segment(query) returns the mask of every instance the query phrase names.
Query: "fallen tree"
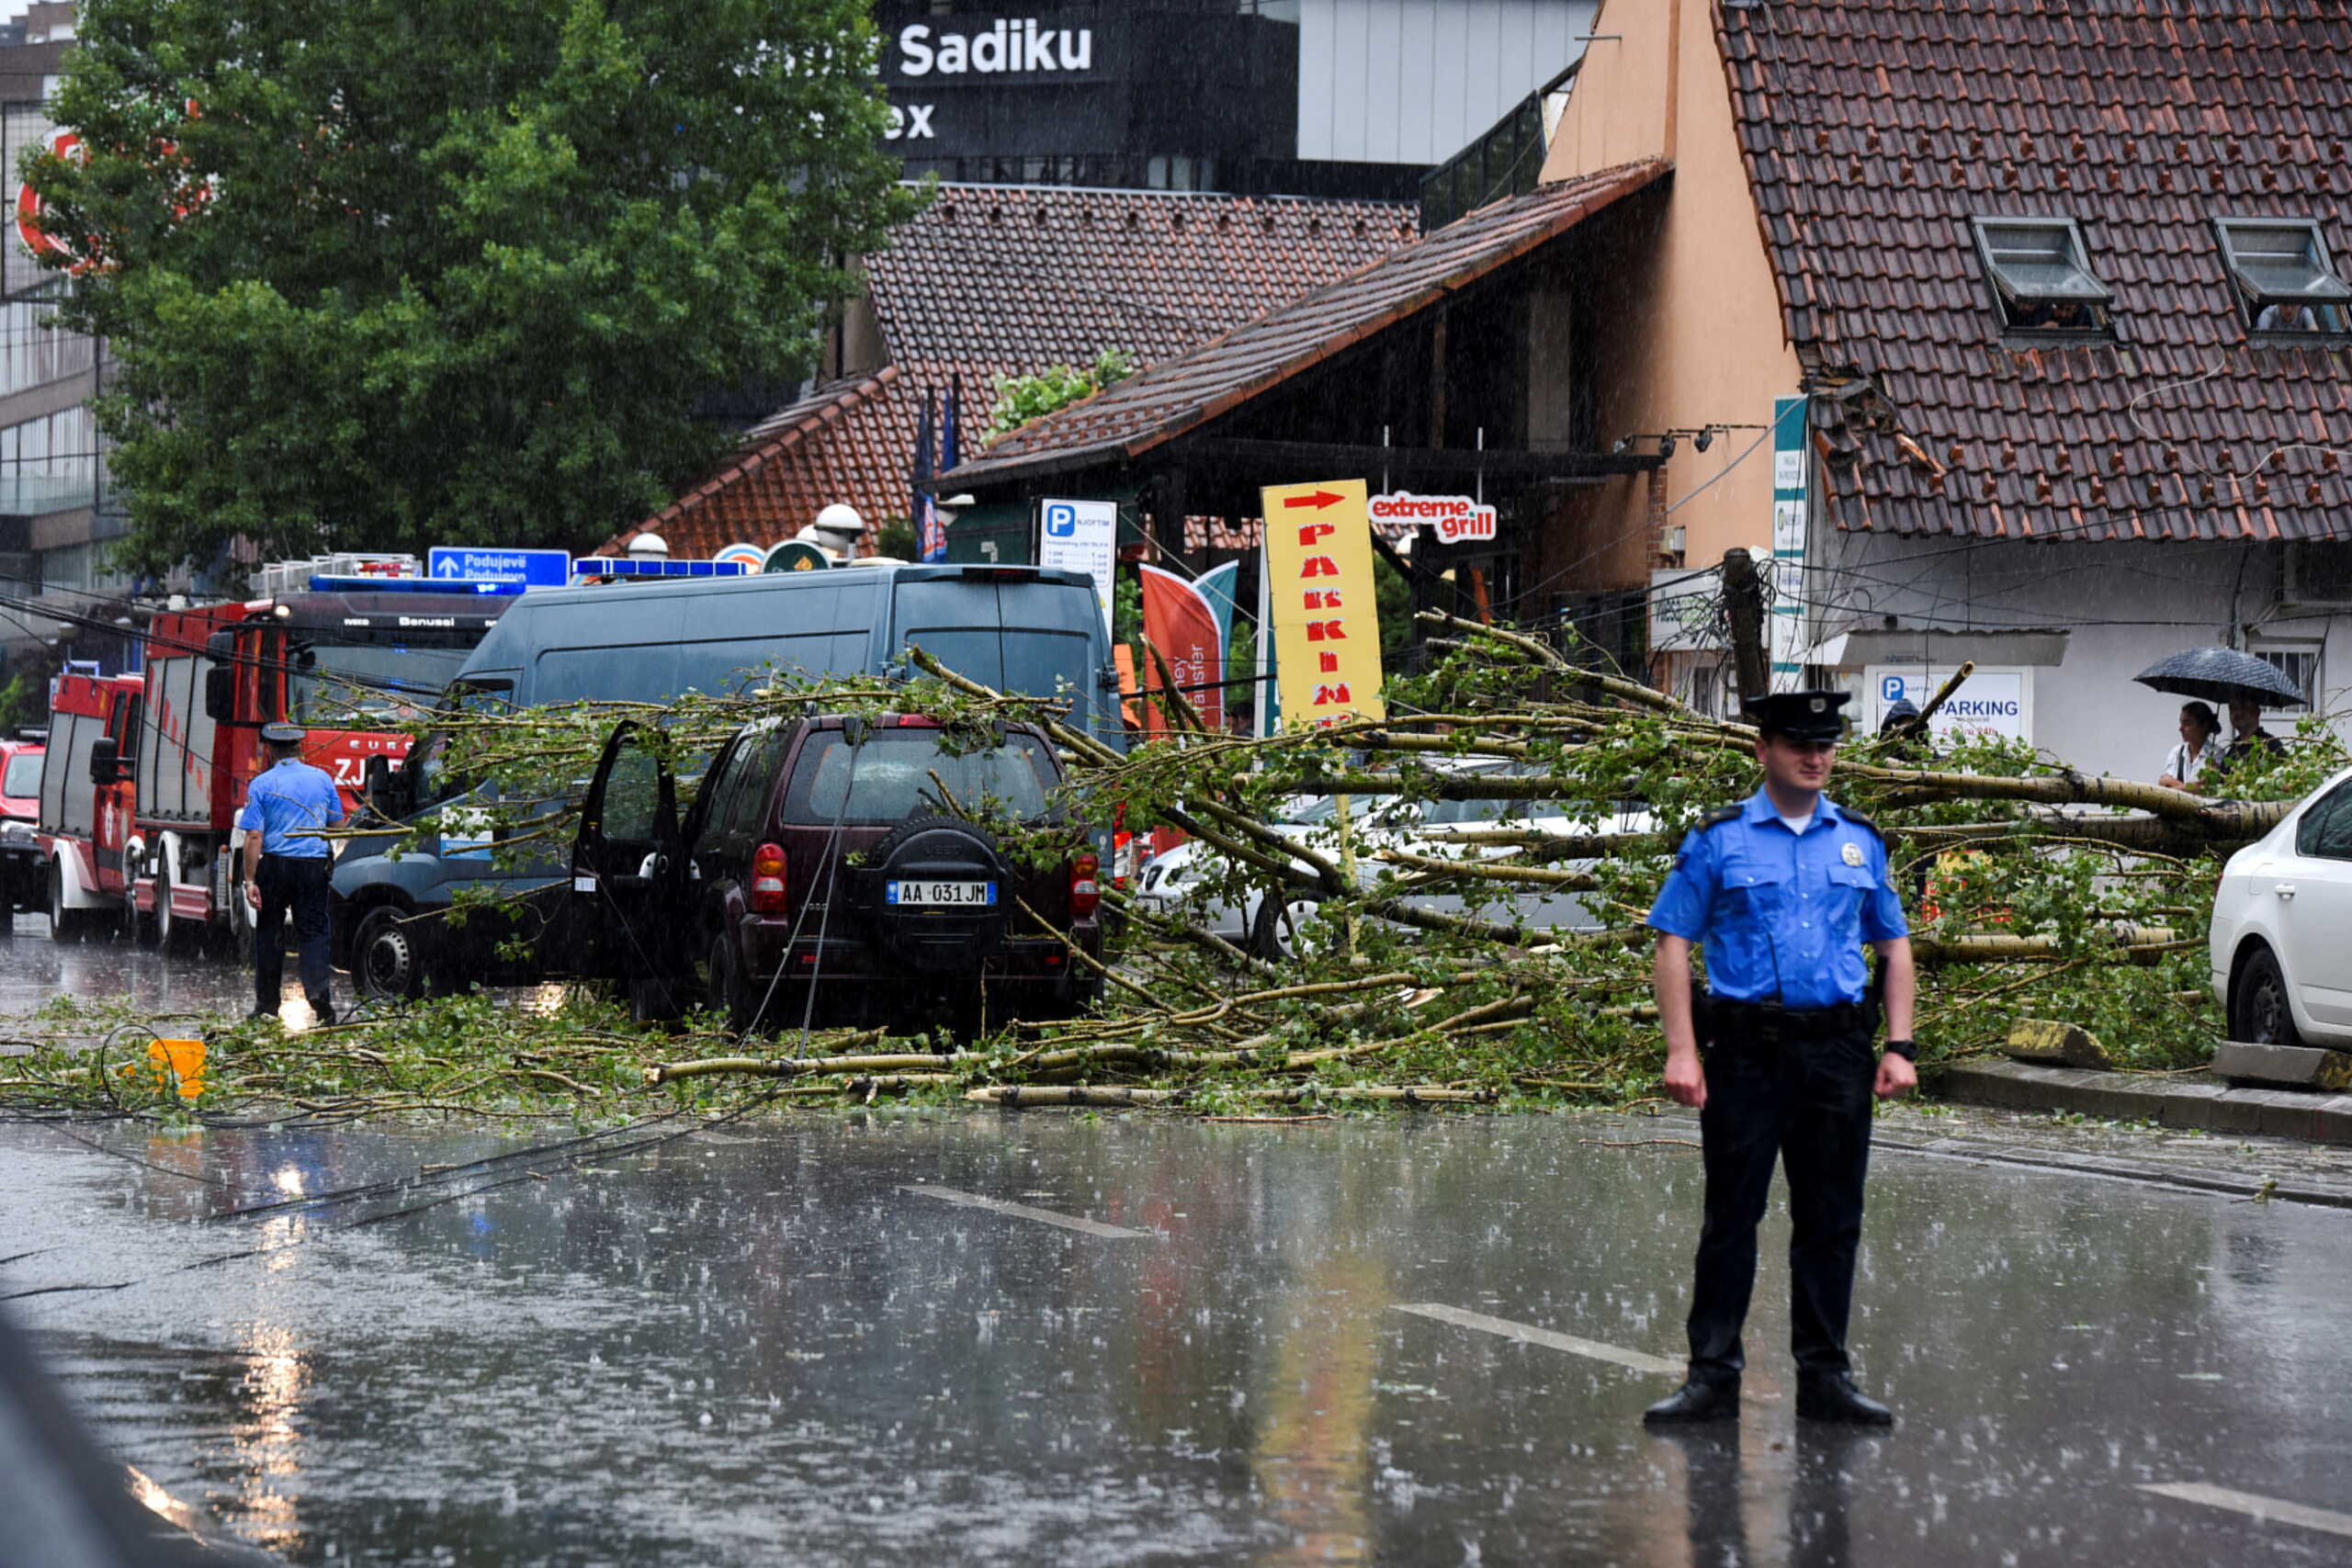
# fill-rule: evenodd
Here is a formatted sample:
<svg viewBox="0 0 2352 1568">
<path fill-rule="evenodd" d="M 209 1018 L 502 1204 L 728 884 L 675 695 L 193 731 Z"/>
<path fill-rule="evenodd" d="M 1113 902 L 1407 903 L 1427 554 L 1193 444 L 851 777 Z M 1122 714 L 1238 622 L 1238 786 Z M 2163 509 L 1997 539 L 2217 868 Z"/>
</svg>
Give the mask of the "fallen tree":
<svg viewBox="0 0 2352 1568">
<path fill-rule="evenodd" d="M 922 711 L 972 734 L 1010 718 L 1043 724 L 1069 768 L 1066 811 L 1098 827 L 1172 825 L 1203 845 L 1198 901 L 1296 911 L 1294 940 L 1237 946 L 1175 905 L 1113 893 L 1124 930 L 1102 970 L 1103 998 L 1080 1018 L 1001 1022 L 962 1040 L 890 1041 L 875 1030 L 823 1030 L 746 1042 L 698 1013 L 683 1034 L 646 1033 L 590 996 L 533 1016 L 469 996 L 290 1037 L 266 1027 L 214 1030 L 215 1064 L 192 1099 L 137 1056 L 46 1047 L 0 1071 L 0 1101 L 26 1110 L 240 1114 L 267 1104 L 311 1121 L 467 1108 L 624 1117 L 650 1100 L 698 1105 L 906 1095 L 1002 1106 L 1127 1104 L 1211 1114 L 1275 1106 L 1461 1105 L 1634 1100 L 1654 1093 L 1661 1051 L 1649 995 L 1646 911 L 1692 824 L 1754 790 L 1753 728 L 1704 716 L 1666 694 L 1576 666 L 1537 637 L 1439 617 L 1454 649 L 1427 675 L 1392 684 L 1387 719 L 1257 739 L 1207 733 L 1177 700 L 1176 732 L 1123 752 L 1065 724 L 1057 704 L 995 693 L 916 649 L 920 682 L 775 682 L 743 696 L 511 714 L 445 714 L 448 767 L 526 799 L 588 772 L 615 722 L 645 719 L 642 743 L 682 761 L 751 720 L 792 711 Z M 1917 735 L 1854 740 L 1840 760 L 1833 795 L 1873 818 L 1887 840 L 1925 971 L 1918 1032 L 1928 1062 L 1995 1044 L 2022 1015 L 2094 1031 L 2128 1067 L 2192 1066 L 2219 1032 L 2203 976 L 2204 919 L 2222 858 L 2270 828 L 2342 755 L 2313 730 L 2287 760 L 2240 782 L 2257 799 L 2224 800 L 2079 773 L 2018 747 L 1975 742 L 1928 756 Z M 1286 799 L 1346 794 L 1348 829 L 1286 819 Z M 1460 803 L 1470 821 L 1428 829 L 1420 817 L 1432 802 Z M 543 811 L 518 828 L 541 840 L 571 830 Z M 1023 829 L 995 824 L 1018 854 Z"/>
</svg>

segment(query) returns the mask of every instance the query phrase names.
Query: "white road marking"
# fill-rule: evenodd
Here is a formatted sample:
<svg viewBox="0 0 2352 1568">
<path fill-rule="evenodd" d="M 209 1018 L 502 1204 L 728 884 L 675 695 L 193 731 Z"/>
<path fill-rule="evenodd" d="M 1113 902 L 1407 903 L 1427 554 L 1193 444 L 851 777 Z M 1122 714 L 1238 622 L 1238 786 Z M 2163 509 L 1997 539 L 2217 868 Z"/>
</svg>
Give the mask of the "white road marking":
<svg viewBox="0 0 2352 1568">
<path fill-rule="evenodd" d="M 1440 1303 L 1396 1304 L 1395 1310 L 1453 1325 L 1623 1366 L 1644 1373 L 1679 1375 L 1685 1371 L 1685 1363 Z"/>
<path fill-rule="evenodd" d="M 960 1205 L 982 1209 L 1050 1224 L 1092 1235 L 1111 1239 L 1149 1238 L 1154 1233 L 1113 1225 L 1088 1219 L 954 1190 L 928 1185 L 901 1185 L 900 1190 Z"/>
<path fill-rule="evenodd" d="M 2282 1523 L 2352 1538 L 2352 1515 L 2305 1506 L 2204 1483 L 2175 1483 L 2143 1484 L 2141 1490 L 2182 1500 L 2243 1513 L 2261 1523 Z"/>
</svg>

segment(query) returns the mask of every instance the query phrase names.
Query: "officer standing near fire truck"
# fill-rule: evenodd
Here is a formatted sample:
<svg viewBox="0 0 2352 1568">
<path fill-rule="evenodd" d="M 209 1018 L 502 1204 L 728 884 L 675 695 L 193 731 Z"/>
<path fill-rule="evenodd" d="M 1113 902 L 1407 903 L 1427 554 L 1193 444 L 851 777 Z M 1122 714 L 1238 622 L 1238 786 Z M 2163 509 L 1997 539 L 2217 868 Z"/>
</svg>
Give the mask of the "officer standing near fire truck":
<svg viewBox="0 0 2352 1568">
<path fill-rule="evenodd" d="M 255 911 L 254 1019 L 278 1016 L 284 959 L 284 922 L 290 913 L 297 935 L 300 976 L 312 1011 L 321 1024 L 336 1021 L 330 990 L 330 909 L 331 845 L 322 831 L 342 823 L 347 816 L 334 781 L 325 771 L 301 761 L 298 754 L 307 731 L 282 720 L 264 726 L 260 735 L 273 764 L 254 777 L 237 823 L 244 831 L 245 897 Z"/>
</svg>

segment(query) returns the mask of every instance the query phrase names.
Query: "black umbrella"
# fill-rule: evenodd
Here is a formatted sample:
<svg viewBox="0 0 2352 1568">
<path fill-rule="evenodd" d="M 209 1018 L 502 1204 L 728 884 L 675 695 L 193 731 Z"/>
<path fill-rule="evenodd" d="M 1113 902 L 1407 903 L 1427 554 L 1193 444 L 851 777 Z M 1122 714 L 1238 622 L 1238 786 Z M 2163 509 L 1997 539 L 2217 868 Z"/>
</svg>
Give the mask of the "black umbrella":
<svg viewBox="0 0 2352 1568">
<path fill-rule="evenodd" d="M 2134 680 L 2155 690 L 2225 704 L 2239 698 L 2250 698 L 2263 707 L 2298 705 L 2305 699 L 2300 688 L 2277 667 L 2257 656 L 2232 649 L 2214 647 L 2184 651 L 2165 658 L 2135 675 Z"/>
</svg>

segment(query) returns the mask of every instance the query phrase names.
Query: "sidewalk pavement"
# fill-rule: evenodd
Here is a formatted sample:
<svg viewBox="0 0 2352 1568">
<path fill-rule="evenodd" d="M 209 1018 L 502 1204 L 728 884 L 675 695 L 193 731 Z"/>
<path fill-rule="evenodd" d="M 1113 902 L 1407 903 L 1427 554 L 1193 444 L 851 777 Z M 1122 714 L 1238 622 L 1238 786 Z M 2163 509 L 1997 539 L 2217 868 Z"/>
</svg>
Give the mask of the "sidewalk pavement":
<svg viewBox="0 0 2352 1568">
<path fill-rule="evenodd" d="M 2333 1145 L 2352 1145 L 2352 1094 L 2234 1086 L 2208 1073 L 2155 1076 L 2031 1065 L 2003 1060 L 1969 1061 L 1930 1066 L 1922 1072 L 1923 1088 L 1937 1099 L 2012 1110 L 2077 1113 L 2103 1120 L 2143 1122 L 2219 1134 L 2267 1135 Z"/>
</svg>

